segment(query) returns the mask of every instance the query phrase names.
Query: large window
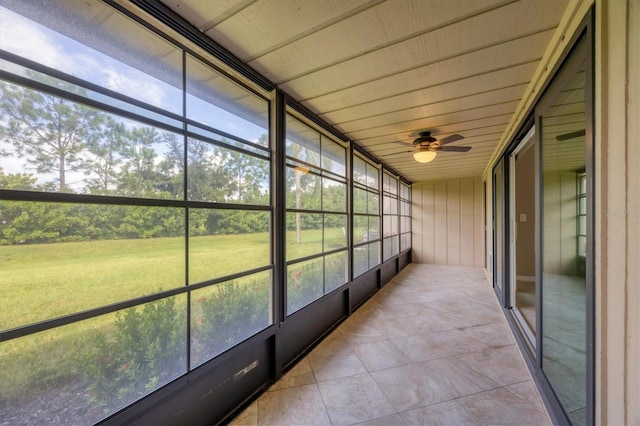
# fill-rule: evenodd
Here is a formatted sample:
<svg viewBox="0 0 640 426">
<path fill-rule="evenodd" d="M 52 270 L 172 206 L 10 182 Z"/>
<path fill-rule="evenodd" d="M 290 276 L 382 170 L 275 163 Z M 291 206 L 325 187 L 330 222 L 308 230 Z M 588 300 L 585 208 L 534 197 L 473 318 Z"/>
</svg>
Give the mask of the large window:
<svg viewBox="0 0 640 426">
<path fill-rule="evenodd" d="M 291 314 L 344 284 L 348 281 L 348 240 L 346 158 L 346 147 L 323 134 L 288 113 L 286 124 L 286 156 L 287 160 L 286 181 L 286 212 L 287 314 Z"/>
<path fill-rule="evenodd" d="M 400 222 L 399 208 L 398 187 L 399 183 L 398 178 L 385 171 L 383 175 L 383 260 L 385 261 L 398 254 L 400 250 L 399 236 L 400 232 L 399 222 Z"/>
<path fill-rule="evenodd" d="M 577 214 L 578 218 L 577 225 L 578 229 L 577 236 L 577 252 L 579 259 L 586 258 L 587 222 L 587 184 L 586 173 L 582 172 L 578 172 L 577 177 L 577 185 L 578 189 L 577 194 Z"/>
<path fill-rule="evenodd" d="M 379 177 L 380 171 L 377 166 L 354 154 L 353 159 L 353 240 L 354 247 L 353 254 L 353 276 L 356 277 L 371 269 L 380 263 L 381 240 L 380 229 L 380 200 L 379 189 L 380 181 Z"/>
<path fill-rule="evenodd" d="M 61 400 L 79 410 L 64 413 L 66 423 L 96 423 L 272 324 L 271 152 L 269 145 L 269 104 L 265 97 L 242 86 L 201 58 L 195 57 L 97 0 L 85 9 L 74 2 L 57 2 L 40 9 L 31 2 L 11 2 L 11 9 L 0 6 L 0 97 L 0 376 L 3 418 L 13 419 L 15 407 L 28 407 L 32 417 L 17 422 L 45 423 Z M 345 200 L 337 195 L 332 212 L 310 227 L 342 228 Z M 322 157 L 328 172 L 343 170 L 328 147 Z M 346 182 L 327 178 L 321 182 L 327 194 Z M 328 230 L 324 245 L 339 244 L 340 233 L 331 238 Z"/>
</svg>

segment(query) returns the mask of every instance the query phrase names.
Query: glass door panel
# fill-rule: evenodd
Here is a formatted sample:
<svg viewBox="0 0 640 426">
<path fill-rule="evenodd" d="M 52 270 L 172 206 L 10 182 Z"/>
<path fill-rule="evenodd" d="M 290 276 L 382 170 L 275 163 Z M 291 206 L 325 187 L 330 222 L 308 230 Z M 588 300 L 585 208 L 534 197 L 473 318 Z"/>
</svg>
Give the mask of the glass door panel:
<svg viewBox="0 0 640 426">
<path fill-rule="evenodd" d="M 510 307 L 514 310 L 514 314 L 528 338 L 530 345 L 535 346 L 537 293 L 536 289 L 536 258 L 535 243 L 536 221 L 535 190 L 533 190 L 535 179 L 535 153 L 537 148 L 534 127 L 526 135 L 510 156 L 509 178 L 510 196 L 510 252 L 511 256 L 510 297 Z"/>
<path fill-rule="evenodd" d="M 539 117 L 541 130 L 542 206 L 542 310 L 542 368 L 572 424 L 584 424 L 587 393 L 587 340 L 586 283 L 585 274 L 587 227 L 587 216 L 586 201 L 589 197 L 585 174 L 586 163 L 585 124 L 585 68 L 583 63 L 574 68 L 569 78 L 563 80 L 562 87 L 554 91 L 552 100 L 546 101 Z"/>
<path fill-rule="evenodd" d="M 505 198 L 504 195 L 504 161 L 500 160 L 493 171 L 494 213 L 493 246 L 493 275 L 494 287 L 501 295 L 503 290 L 504 274 L 504 236 L 505 238 L 504 225 Z"/>
</svg>

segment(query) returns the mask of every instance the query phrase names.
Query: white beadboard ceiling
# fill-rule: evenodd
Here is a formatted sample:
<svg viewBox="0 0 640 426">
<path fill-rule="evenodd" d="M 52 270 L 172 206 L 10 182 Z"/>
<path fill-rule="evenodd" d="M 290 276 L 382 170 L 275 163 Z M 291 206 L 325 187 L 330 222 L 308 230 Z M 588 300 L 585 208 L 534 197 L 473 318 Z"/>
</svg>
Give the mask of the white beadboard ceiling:
<svg viewBox="0 0 640 426">
<path fill-rule="evenodd" d="M 480 176 L 490 158 L 538 65 L 569 0 L 161 0 L 164 4 L 267 78 L 350 139 L 386 163 L 412 182 Z M 460 133 L 465 138 L 451 145 L 473 147 L 468 153 L 440 152 L 432 163 L 420 164 L 413 159 L 411 142 L 420 130 L 430 130 L 437 139 Z"/>
</svg>

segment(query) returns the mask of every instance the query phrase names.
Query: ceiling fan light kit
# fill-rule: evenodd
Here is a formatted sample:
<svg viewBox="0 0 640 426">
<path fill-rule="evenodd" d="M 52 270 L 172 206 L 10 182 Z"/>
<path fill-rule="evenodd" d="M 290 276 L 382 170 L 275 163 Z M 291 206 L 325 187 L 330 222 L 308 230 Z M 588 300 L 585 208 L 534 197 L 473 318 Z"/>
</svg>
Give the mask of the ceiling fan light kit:
<svg viewBox="0 0 640 426">
<path fill-rule="evenodd" d="M 296 174 L 303 175 L 304 175 L 308 174 L 310 170 L 306 167 L 302 166 L 297 166 L 292 170 L 294 170 Z"/>
<path fill-rule="evenodd" d="M 435 159 L 437 153 L 433 151 L 425 150 L 419 150 L 414 153 L 413 156 L 416 161 L 422 163 L 427 163 Z"/>
<path fill-rule="evenodd" d="M 413 156 L 416 161 L 422 163 L 429 163 L 435 159 L 439 151 L 450 152 L 468 152 L 472 148 L 468 146 L 445 146 L 445 145 L 464 139 L 464 136 L 457 134 L 453 134 L 439 140 L 432 136 L 430 131 L 420 131 L 417 138 L 412 142 L 414 149 L 406 152 L 413 152 Z M 384 155 L 386 157 L 396 155 L 403 155 L 403 152 Z M 406 145 L 400 142 L 393 142 L 397 144 Z"/>
</svg>

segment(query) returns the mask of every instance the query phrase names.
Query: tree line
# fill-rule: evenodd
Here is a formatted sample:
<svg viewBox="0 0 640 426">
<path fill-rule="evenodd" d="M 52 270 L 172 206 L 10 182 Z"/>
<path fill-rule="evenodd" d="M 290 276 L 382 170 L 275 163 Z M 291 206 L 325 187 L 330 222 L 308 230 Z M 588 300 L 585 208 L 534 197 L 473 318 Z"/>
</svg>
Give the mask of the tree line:
<svg viewBox="0 0 640 426">
<path fill-rule="evenodd" d="M 180 134 L 147 126 L 50 94 L 5 82 L 0 84 L 0 159 L 6 158 L 21 166 L 21 173 L 8 173 L 0 167 L 0 188 L 32 191 L 73 193 L 140 198 L 185 199 L 196 201 L 253 205 L 269 205 L 270 163 L 264 159 L 194 139 L 188 139 L 186 161 L 184 137 Z M 0 244 L 46 243 L 103 239 L 172 237 L 185 235 L 185 211 L 177 208 L 83 204 L 17 202 L 0 200 Z M 193 236 L 236 233 L 267 232 L 270 225 L 268 214 L 239 210 L 191 209 L 189 213 L 189 234 Z M 287 178 L 288 205 L 295 208 L 297 198 L 299 207 L 314 206 L 313 210 L 320 210 L 321 199 L 325 210 L 344 211 L 346 200 L 346 187 L 342 185 L 322 188 L 322 179 L 309 175 L 301 177 L 289 174 Z M 341 217 L 306 214 L 296 221 L 289 215 L 286 222 L 288 230 L 320 229 L 324 226 L 345 226 Z M 88 97 L 81 88 L 51 79 L 48 84 Z M 265 133 L 258 142 L 264 144 L 267 137 Z M 319 155 L 309 151 L 306 155 Z"/>
</svg>

